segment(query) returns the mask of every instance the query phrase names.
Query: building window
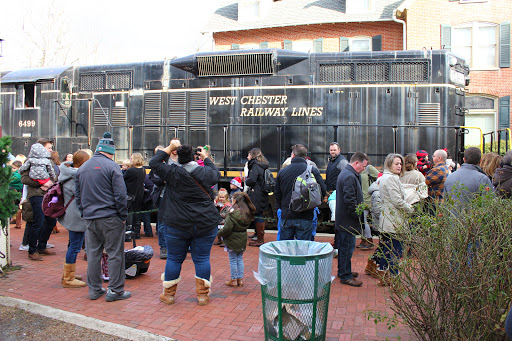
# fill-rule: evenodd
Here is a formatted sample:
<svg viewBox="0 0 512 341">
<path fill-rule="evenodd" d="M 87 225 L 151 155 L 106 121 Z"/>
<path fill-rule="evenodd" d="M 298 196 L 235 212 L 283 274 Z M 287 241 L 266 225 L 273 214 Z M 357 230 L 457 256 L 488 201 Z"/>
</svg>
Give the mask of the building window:
<svg viewBox="0 0 512 341">
<path fill-rule="evenodd" d="M 373 0 L 346 0 L 346 13 L 360 13 L 369 12 L 372 8 L 372 4 Z"/>
<path fill-rule="evenodd" d="M 497 67 L 498 59 L 497 47 L 498 35 L 497 25 L 493 23 L 479 22 L 472 22 L 453 27 L 452 47 L 452 51 L 465 58 L 471 68 L 476 69 L 494 68 Z"/>
<path fill-rule="evenodd" d="M 309 53 L 314 52 L 313 47 L 313 41 L 311 40 L 300 40 L 298 41 L 293 41 L 292 45 L 292 49 L 295 51 L 304 52 Z"/>
<path fill-rule="evenodd" d="M 35 83 L 26 83 L 22 84 L 18 84 L 16 91 L 16 108 L 32 108 L 36 107 L 36 88 Z"/>
<path fill-rule="evenodd" d="M 354 38 L 350 38 L 349 43 L 349 47 L 350 51 L 372 51 L 372 42 L 370 37 L 358 37 Z"/>
</svg>

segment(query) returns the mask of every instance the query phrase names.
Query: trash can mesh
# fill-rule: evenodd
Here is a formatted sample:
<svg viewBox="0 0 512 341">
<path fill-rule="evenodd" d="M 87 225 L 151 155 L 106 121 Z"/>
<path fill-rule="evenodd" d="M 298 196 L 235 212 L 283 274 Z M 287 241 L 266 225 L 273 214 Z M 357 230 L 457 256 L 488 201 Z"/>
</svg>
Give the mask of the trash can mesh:
<svg viewBox="0 0 512 341">
<path fill-rule="evenodd" d="M 293 240 L 267 243 L 260 247 L 260 252 L 258 276 L 261 283 L 263 310 L 264 316 L 265 336 L 267 340 L 321 340 L 325 339 L 326 326 L 330 289 L 333 253 L 333 247 L 328 243 L 322 243 Z"/>
</svg>

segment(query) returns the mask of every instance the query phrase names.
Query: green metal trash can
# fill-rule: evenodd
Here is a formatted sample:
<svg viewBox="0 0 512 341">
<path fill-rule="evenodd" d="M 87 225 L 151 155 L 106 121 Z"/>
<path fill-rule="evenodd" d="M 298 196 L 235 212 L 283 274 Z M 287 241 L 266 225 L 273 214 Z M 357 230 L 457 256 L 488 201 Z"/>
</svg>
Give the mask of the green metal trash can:
<svg viewBox="0 0 512 341">
<path fill-rule="evenodd" d="M 298 240 L 269 242 L 260 247 L 258 273 L 254 274 L 261 284 L 262 301 L 265 335 L 265 340 L 325 340 L 332 269 L 333 251 L 332 244 Z"/>
</svg>

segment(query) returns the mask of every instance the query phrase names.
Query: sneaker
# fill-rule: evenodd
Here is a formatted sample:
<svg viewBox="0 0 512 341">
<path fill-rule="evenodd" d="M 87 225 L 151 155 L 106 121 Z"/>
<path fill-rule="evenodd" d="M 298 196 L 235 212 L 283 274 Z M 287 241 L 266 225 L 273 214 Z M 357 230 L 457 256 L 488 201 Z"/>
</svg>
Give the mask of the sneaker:
<svg viewBox="0 0 512 341">
<path fill-rule="evenodd" d="M 160 259 L 167 259 L 167 249 L 165 248 L 161 248 L 160 251 Z"/>
<path fill-rule="evenodd" d="M 92 300 L 96 300 L 107 293 L 107 290 L 105 288 L 101 288 L 100 292 L 92 294 L 89 294 L 89 299 Z"/>
<path fill-rule="evenodd" d="M 122 294 L 113 292 L 110 288 L 109 290 L 108 288 L 106 296 L 106 301 L 109 302 L 127 299 L 131 297 L 131 292 L 127 291 L 123 291 L 123 293 Z"/>
<path fill-rule="evenodd" d="M 54 248 L 54 245 L 49 243 L 47 243 L 46 246 L 48 248 Z"/>
<path fill-rule="evenodd" d="M 22 244 L 21 244 L 19 248 L 20 251 L 27 251 L 29 250 L 29 246 L 27 243 L 26 245 Z"/>
<path fill-rule="evenodd" d="M 28 259 L 34 261 L 41 261 L 43 260 L 42 256 L 38 253 L 37 252 L 33 254 L 29 254 L 28 257 Z"/>
</svg>

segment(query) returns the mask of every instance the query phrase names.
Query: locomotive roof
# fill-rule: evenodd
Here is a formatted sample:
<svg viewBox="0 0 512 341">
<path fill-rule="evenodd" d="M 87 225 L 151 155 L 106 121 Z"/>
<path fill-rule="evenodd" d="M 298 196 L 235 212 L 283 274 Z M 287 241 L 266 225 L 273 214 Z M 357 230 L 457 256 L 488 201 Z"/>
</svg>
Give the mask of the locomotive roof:
<svg viewBox="0 0 512 341">
<path fill-rule="evenodd" d="M 219 8 L 214 13 L 207 24 L 202 30 L 204 32 L 219 32 L 289 26 L 332 23 L 352 22 L 385 21 L 392 20 L 393 13 L 405 0 L 375 0 L 373 8 L 369 11 L 365 12 L 357 12 L 351 13 L 347 8 L 347 0 L 284 0 L 271 2 L 268 11 L 260 16 L 257 20 L 252 21 L 239 19 L 239 0 L 225 0 Z"/>
<path fill-rule="evenodd" d="M 38 68 L 17 70 L 9 72 L 2 77 L 1 80 L 2 83 L 13 83 L 34 82 L 44 80 L 52 80 L 59 77 L 58 76 L 62 73 L 71 67 L 69 66 L 60 67 Z"/>
</svg>

